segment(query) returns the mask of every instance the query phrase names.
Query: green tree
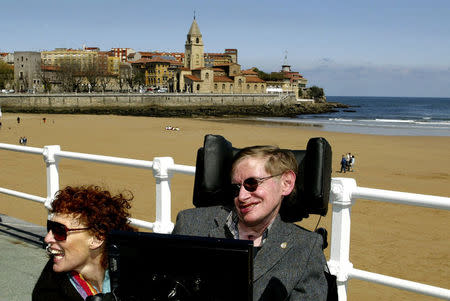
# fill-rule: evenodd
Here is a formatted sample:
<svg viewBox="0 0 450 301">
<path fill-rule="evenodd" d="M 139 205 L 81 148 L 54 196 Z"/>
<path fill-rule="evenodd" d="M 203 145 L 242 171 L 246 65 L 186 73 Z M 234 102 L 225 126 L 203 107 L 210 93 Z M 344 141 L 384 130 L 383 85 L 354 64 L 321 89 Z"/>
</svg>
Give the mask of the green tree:
<svg viewBox="0 0 450 301">
<path fill-rule="evenodd" d="M 42 64 L 40 72 L 37 72 L 38 75 L 43 86 L 43 88 L 45 93 L 50 93 L 52 89 L 52 86 L 54 79 L 56 71 L 56 67 L 45 64 Z"/>
<path fill-rule="evenodd" d="M 58 65 L 58 76 L 57 74 L 58 79 L 61 84 L 63 91 L 68 92 L 74 92 L 79 91 L 82 81 L 83 77 L 81 69 L 81 65 L 80 62 L 67 60 L 61 59 L 63 60 L 58 61 L 56 65 Z"/>
<path fill-rule="evenodd" d="M 103 71 L 97 58 L 94 59 L 94 60 L 86 65 L 82 71 L 82 73 L 88 82 L 90 86 L 91 91 L 94 91 L 98 85 L 101 77 L 103 76 Z"/>
<path fill-rule="evenodd" d="M 7 85 L 13 82 L 14 78 L 14 68 L 13 66 L 8 64 L 1 60 L 0 61 L 0 89 L 5 89 Z"/>
<path fill-rule="evenodd" d="M 284 79 L 285 78 L 283 73 L 279 72 L 271 72 L 270 74 L 260 70 L 259 69 L 255 67 L 253 70 L 258 73 L 258 77 L 266 81 L 280 81 Z"/>
<path fill-rule="evenodd" d="M 321 88 L 317 86 L 313 86 L 308 89 L 308 94 L 309 98 L 316 99 L 322 98 L 325 95 L 324 92 L 323 88 Z"/>
<path fill-rule="evenodd" d="M 137 86 L 144 85 L 145 83 L 145 71 L 139 68 L 134 67 L 130 67 L 125 73 L 124 71 L 124 77 L 126 82 L 131 90 L 133 90 Z"/>
</svg>

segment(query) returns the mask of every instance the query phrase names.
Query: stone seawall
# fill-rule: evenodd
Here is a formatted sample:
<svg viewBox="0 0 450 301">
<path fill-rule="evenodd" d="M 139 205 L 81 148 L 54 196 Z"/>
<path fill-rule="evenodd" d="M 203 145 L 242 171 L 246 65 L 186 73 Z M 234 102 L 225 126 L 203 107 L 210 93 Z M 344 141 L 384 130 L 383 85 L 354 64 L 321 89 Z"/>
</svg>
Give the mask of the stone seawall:
<svg viewBox="0 0 450 301">
<path fill-rule="evenodd" d="M 116 94 L 24 94 L 4 95 L 0 96 L 0 106 L 4 112 L 53 113 L 113 114 L 122 115 L 159 116 L 178 116 L 182 117 L 195 116 L 292 116 L 308 113 L 319 113 L 328 112 L 336 108 L 336 104 L 319 104 L 298 102 L 294 95 L 252 94 L 176 94 L 169 93 L 159 94 Z"/>
</svg>

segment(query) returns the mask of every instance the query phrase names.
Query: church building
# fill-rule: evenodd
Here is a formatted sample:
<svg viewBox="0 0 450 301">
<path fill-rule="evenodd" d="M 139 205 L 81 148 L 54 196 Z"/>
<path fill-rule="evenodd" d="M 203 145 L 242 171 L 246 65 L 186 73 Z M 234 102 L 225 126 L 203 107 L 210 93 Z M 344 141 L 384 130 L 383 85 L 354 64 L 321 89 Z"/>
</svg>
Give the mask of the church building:
<svg viewBox="0 0 450 301">
<path fill-rule="evenodd" d="M 259 78 L 256 73 L 249 70 L 245 71 L 241 71 L 241 67 L 237 62 L 237 49 L 226 49 L 224 54 L 204 54 L 204 45 L 201 33 L 195 17 L 188 33 L 185 45 L 184 66 L 177 71 L 174 84 L 175 90 L 179 92 L 200 93 L 246 93 L 244 94 L 253 93 L 266 93 L 266 85 L 265 81 Z M 207 60 L 205 63 L 205 56 Z"/>
</svg>

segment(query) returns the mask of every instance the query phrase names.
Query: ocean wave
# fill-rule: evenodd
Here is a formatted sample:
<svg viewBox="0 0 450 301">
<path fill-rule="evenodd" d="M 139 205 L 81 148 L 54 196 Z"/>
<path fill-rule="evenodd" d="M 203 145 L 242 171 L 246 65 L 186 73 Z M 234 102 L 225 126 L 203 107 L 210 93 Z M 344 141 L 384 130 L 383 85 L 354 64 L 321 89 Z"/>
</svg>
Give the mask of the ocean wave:
<svg viewBox="0 0 450 301">
<path fill-rule="evenodd" d="M 376 122 L 381 122 L 398 123 L 413 123 L 416 121 L 414 120 L 409 120 L 393 119 L 375 119 Z"/>
<path fill-rule="evenodd" d="M 334 121 L 338 121 L 347 122 L 351 122 L 354 120 L 350 119 L 336 118 L 330 118 L 327 120 Z"/>
</svg>

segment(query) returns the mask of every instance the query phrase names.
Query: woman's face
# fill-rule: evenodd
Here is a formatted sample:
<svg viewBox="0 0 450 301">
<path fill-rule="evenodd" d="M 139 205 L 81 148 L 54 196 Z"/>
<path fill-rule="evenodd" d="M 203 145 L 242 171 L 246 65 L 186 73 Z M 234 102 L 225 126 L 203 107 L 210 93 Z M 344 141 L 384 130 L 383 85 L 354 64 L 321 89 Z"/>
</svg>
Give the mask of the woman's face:
<svg viewBox="0 0 450 301">
<path fill-rule="evenodd" d="M 234 204 L 241 222 L 248 227 L 256 227 L 261 226 L 266 227 L 274 220 L 278 213 L 284 194 L 280 178 L 283 176 L 278 176 L 266 180 L 260 183 L 255 191 L 251 192 L 247 191 L 242 185 L 239 192 L 239 195 L 234 198 Z M 247 179 L 251 177 L 260 178 L 271 176 L 265 169 L 264 165 L 267 159 L 261 158 L 256 158 L 248 157 L 239 162 L 235 167 L 232 176 L 232 184 L 242 184 Z"/>
<path fill-rule="evenodd" d="M 56 240 L 51 230 L 47 234 L 44 240 L 50 246 L 49 250 L 53 258 L 53 270 L 56 272 L 65 272 L 73 270 L 82 273 L 83 269 L 90 263 L 90 252 L 92 243 L 91 243 L 94 238 L 88 230 L 84 230 L 68 231 L 66 240 L 60 241 Z M 77 228 L 86 228 L 87 226 L 79 221 L 79 220 L 72 215 L 62 214 L 55 214 L 51 220 L 62 224 L 70 229 Z"/>
</svg>

